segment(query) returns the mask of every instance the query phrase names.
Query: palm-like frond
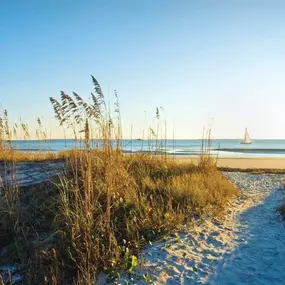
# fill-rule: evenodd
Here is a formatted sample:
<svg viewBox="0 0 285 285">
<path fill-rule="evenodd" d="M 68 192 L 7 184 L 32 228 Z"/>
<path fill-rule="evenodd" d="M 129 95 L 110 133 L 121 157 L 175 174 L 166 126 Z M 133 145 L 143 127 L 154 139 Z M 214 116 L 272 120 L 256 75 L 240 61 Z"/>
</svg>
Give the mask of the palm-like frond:
<svg viewBox="0 0 285 285">
<path fill-rule="evenodd" d="M 55 99 L 51 97 L 49 98 L 54 110 L 55 114 L 55 118 L 61 123 L 62 119 L 62 107 L 60 103 Z"/>
<path fill-rule="evenodd" d="M 95 78 L 95 77 L 91 75 L 92 80 L 95 90 L 95 91 L 97 94 L 97 100 L 100 105 L 104 105 L 105 108 L 105 101 L 103 93 L 101 87 L 99 83 Z"/>
</svg>

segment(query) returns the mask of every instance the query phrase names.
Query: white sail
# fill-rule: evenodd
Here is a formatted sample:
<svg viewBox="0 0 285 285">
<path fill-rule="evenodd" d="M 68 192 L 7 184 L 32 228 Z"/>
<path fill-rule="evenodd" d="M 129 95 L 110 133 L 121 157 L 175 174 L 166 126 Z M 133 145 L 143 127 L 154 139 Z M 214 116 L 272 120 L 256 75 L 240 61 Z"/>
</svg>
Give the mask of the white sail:
<svg viewBox="0 0 285 285">
<path fill-rule="evenodd" d="M 246 127 L 245 130 L 244 140 L 241 141 L 242 144 L 251 144 L 252 142 L 250 138 Z"/>
</svg>

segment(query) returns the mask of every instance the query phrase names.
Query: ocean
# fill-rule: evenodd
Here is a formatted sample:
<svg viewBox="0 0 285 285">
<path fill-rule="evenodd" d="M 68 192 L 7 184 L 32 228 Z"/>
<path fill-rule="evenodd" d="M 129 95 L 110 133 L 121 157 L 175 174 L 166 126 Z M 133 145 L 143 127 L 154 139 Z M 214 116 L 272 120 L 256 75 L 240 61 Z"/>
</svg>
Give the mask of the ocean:
<svg viewBox="0 0 285 285">
<path fill-rule="evenodd" d="M 253 140 L 251 144 L 240 144 L 240 139 L 213 139 L 210 147 L 211 151 L 211 155 L 222 157 L 285 157 L 285 140 Z M 128 140 L 124 139 L 122 142 L 122 148 L 125 153 L 147 153 L 152 152 L 161 153 L 165 152 L 170 155 L 181 156 L 196 156 L 201 154 L 202 139 L 193 139 L 187 140 L 183 139 L 161 141 L 159 140 L 157 144 L 155 140 Z M 37 140 L 13 141 L 13 147 L 21 151 L 60 151 L 66 149 L 83 146 L 83 141 L 78 143 L 71 139 L 63 140 L 65 139 L 53 139 L 46 142 Z M 93 147 L 99 147 L 103 143 L 100 141 L 93 141 Z"/>
</svg>

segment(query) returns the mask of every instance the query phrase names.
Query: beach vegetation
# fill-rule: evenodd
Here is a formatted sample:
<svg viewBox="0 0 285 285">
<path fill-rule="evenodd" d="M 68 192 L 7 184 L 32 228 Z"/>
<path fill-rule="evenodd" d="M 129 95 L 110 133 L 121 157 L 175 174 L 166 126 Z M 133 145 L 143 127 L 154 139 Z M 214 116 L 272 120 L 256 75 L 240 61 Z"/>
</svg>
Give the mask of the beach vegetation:
<svg viewBox="0 0 285 285">
<path fill-rule="evenodd" d="M 76 141 L 81 134 L 85 143 L 76 149 L 57 154 L 47 153 L 45 159 L 61 159 L 65 162 L 63 169 L 49 181 L 26 187 L 20 187 L 17 181 L 16 164 L 25 159 L 24 154 L 20 154 L 12 148 L 12 133 L 9 128 L 7 111 L 1 120 L 0 131 L 0 139 L 4 172 L 2 176 L 0 188 L 0 246 L 2 250 L 1 263 L 18 264 L 25 284 L 94 284 L 99 272 L 105 272 L 111 280 L 115 281 L 123 270 L 132 276 L 139 264 L 139 255 L 144 246 L 158 239 L 165 239 L 168 233 L 180 231 L 184 225 L 192 225 L 194 221 L 222 214 L 229 201 L 238 194 L 238 190 L 217 170 L 215 162 L 204 151 L 197 166 L 191 163 L 179 164 L 162 153 L 124 155 L 122 151 L 122 136 L 121 117 L 117 92 L 113 111 L 108 108 L 101 88 L 97 80 L 92 76 L 94 90 L 91 94 L 91 103 L 87 103 L 77 92 L 70 95 L 61 91 L 60 100 L 50 98 L 56 118 L 64 131 L 72 130 Z M 152 131 L 155 149 L 164 143 L 165 137 L 161 133 L 159 108 L 156 112 L 157 121 L 156 132 Z M 146 274 L 143 279 L 151 283 L 151 277 Z M 46 139 L 46 133 L 38 131 L 38 135 Z M 94 144 L 95 139 L 100 145 Z M 179 242 L 179 235 L 175 235 Z"/>
</svg>

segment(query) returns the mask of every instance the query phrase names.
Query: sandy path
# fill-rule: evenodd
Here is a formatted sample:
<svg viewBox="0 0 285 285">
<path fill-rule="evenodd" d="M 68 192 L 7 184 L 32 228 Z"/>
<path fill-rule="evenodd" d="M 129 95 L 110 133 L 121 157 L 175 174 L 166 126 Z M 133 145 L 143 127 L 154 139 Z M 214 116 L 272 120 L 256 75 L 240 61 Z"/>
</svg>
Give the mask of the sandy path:
<svg viewBox="0 0 285 285">
<path fill-rule="evenodd" d="M 155 284 L 235 284 L 285 284 L 285 227 L 276 210 L 284 198 L 284 190 L 280 188 L 280 180 L 284 179 L 284 175 L 256 175 L 243 173 L 228 173 L 227 176 L 242 189 L 242 194 L 236 201 L 232 202 L 223 220 L 207 220 L 192 231 L 185 234 L 171 235 L 166 242 L 157 242 L 145 249 L 141 259 L 141 265 L 133 276 L 124 276 L 119 284 L 147 284 L 146 280 Z M 106 284 L 104 276 L 100 276 L 98 284 Z M 124 283 L 126 279 L 129 283 Z"/>
<path fill-rule="evenodd" d="M 244 175 L 245 178 L 243 183 L 238 182 L 240 178 L 232 176 L 233 180 L 240 184 L 240 186 L 244 188 L 244 192 L 247 198 L 251 200 L 253 204 L 248 208 L 239 214 L 236 221 L 237 226 L 234 233 L 234 242 L 236 245 L 234 250 L 223 256 L 223 258 L 216 268 L 215 275 L 211 276 L 208 280 L 210 284 L 285 284 L 285 226 L 280 219 L 276 211 L 276 207 L 281 204 L 284 197 L 284 190 L 278 189 L 280 177 L 276 176 L 262 175 Z"/>
</svg>

